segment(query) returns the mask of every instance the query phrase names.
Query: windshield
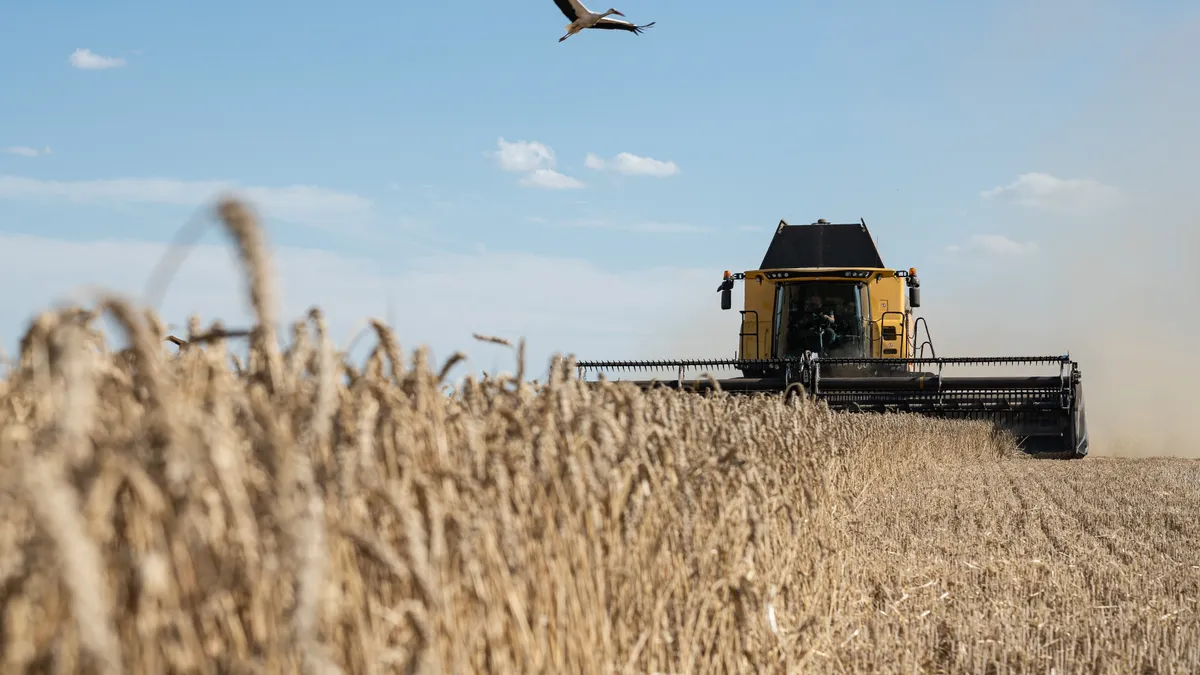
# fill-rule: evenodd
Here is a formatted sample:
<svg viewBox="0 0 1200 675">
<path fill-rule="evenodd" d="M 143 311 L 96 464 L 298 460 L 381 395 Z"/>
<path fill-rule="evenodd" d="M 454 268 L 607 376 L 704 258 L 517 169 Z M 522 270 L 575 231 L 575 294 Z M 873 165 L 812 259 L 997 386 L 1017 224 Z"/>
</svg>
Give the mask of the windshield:
<svg viewBox="0 0 1200 675">
<path fill-rule="evenodd" d="M 830 281 L 807 281 L 779 284 L 776 290 L 775 315 L 776 353 L 782 357 L 799 356 L 808 350 L 823 356 L 853 357 L 865 355 L 863 347 L 863 286 L 862 282 Z"/>
</svg>

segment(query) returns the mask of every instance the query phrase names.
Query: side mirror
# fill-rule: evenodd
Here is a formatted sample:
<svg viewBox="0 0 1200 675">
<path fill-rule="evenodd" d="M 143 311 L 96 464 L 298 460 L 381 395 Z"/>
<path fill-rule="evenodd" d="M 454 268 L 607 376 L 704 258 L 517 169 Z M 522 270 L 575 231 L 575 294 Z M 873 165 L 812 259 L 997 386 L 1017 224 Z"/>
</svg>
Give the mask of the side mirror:
<svg viewBox="0 0 1200 675">
<path fill-rule="evenodd" d="M 916 286 L 911 286 L 909 289 L 909 302 L 910 306 L 915 308 L 920 307 L 920 288 Z"/>
<path fill-rule="evenodd" d="M 726 277 L 717 289 L 721 294 L 721 310 L 727 310 L 731 309 L 732 303 L 731 293 L 734 284 L 733 279 Z"/>
</svg>

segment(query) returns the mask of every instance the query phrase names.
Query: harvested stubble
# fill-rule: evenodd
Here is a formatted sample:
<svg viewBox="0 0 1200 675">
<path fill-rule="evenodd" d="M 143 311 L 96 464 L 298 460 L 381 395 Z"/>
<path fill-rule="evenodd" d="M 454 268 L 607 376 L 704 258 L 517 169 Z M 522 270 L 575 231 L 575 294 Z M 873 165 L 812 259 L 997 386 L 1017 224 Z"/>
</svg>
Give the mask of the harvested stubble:
<svg viewBox="0 0 1200 675">
<path fill-rule="evenodd" d="M 1048 672 L 1184 672 L 1197 658 L 1195 527 L 1181 509 L 1198 506 L 1192 465 L 1154 465 L 1176 498 L 1121 493 L 1114 483 L 1145 489 L 1144 465 L 1086 462 L 1054 466 L 1021 458 L 983 427 L 895 417 L 842 416 L 800 400 L 712 398 L 577 383 L 569 362 L 558 362 L 544 386 L 509 378 L 469 379 L 450 396 L 420 349 L 406 363 L 389 327 L 375 323 L 379 345 L 360 371 L 332 349 L 319 311 L 295 325 L 288 349 L 278 350 L 264 248 L 246 208 L 227 202 L 221 214 L 241 249 L 259 319 L 250 360 L 234 365 L 219 328 L 171 353 L 160 321 L 117 300 L 103 301 L 96 312 L 49 312 L 32 325 L 4 389 L 0 423 L 5 517 L 0 544 L 4 672 L 206 673 L 554 672 Z M 92 323 L 102 310 L 124 327 L 130 347 L 110 353 Z"/>
</svg>

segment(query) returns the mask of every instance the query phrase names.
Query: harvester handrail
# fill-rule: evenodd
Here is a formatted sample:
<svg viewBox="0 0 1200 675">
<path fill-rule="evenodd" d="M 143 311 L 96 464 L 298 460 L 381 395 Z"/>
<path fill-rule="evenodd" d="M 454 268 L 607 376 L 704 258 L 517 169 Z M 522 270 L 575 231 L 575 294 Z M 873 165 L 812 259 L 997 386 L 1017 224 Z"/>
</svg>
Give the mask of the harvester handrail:
<svg viewBox="0 0 1200 675">
<path fill-rule="evenodd" d="M 912 338 L 912 353 L 919 353 L 923 356 L 926 345 L 928 345 L 931 357 L 937 358 L 936 351 L 934 347 L 926 318 L 923 316 L 917 317 L 913 325 Z M 924 326 L 926 338 L 918 347 L 918 341 L 920 333 L 920 329 L 922 325 Z"/>
</svg>

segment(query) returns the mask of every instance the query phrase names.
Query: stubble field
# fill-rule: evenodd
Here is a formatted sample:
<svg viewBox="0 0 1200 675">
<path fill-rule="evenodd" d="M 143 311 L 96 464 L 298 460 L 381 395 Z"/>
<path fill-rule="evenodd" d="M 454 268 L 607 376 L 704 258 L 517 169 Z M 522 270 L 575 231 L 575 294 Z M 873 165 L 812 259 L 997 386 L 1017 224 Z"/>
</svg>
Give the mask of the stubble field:
<svg viewBox="0 0 1200 675">
<path fill-rule="evenodd" d="M 280 341 L 265 245 L 245 208 L 227 203 L 220 212 L 247 265 L 247 288 L 260 318 L 250 360 L 232 359 L 229 342 L 194 324 L 190 342 L 176 349 L 155 317 L 118 300 L 103 301 L 94 310 L 48 312 L 30 327 L 19 361 L 0 385 L 0 503 L 0 622 L 4 672 L 191 673 L 538 673 L 876 672 L 889 673 L 1185 673 L 1200 664 L 1200 553 L 1194 516 L 1200 506 L 1200 462 L 1163 459 L 1056 462 L 1026 459 L 986 427 L 897 416 L 836 415 L 810 402 L 644 393 L 618 385 L 584 386 L 565 362 L 536 386 L 510 378 L 466 382 L 455 392 L 444 391 L 445 364 L 426 364 L 421 350 L 404 353 L 390 327 L 375 323 L 379 346 L 366 363 L 351 364 L 335 351 L 316 310 Z M 124 327 L 121 351 L 105 349 L 99 314 Z"/>
</svg>

